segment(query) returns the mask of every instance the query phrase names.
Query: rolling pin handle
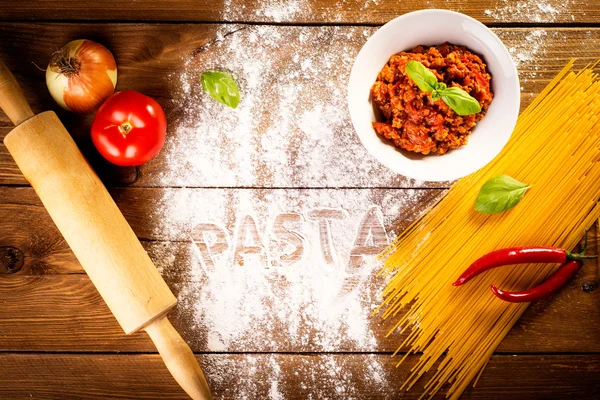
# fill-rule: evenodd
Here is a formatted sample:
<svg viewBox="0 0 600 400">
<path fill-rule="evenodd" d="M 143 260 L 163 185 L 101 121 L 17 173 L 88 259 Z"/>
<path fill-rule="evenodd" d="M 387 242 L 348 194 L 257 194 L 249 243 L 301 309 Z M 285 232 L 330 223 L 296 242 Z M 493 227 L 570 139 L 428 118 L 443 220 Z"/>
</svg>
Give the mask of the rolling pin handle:
<svg viewBox="0 0 600 400">
<path fill-rule="evenodd" d="M 197 400 L 211 400 L 212 396 L 206 380 L 202 371 L 192 351 L 166 317 L 162 317 L 148 325 L 144 328 L 156 346 L 168 369 L 174 378 L 192 399 Z"/>
<path fill-rule="evenodd" d="M 1 59 L 0 62 L 0 107 L 14 124 L 14 125 L 18 125 L 24 121 L 34 116 L 34 115 L 19 85 L 13 75 Z"/>
</svg>

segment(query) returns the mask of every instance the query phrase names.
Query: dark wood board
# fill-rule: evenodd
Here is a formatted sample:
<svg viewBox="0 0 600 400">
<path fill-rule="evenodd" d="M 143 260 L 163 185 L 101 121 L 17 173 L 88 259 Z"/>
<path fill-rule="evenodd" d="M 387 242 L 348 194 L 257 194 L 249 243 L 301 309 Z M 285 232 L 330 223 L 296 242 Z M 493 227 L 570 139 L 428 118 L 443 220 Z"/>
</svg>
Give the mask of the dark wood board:
<svg viewBox="0 0 600 400">
<path fill-rule="evenodd" d="M 14 351 L 124 351 L 133 352 L 154 350 L 145 334 L 124 335 L 50 219 L 31 188 L 0 188 L 0 220 L 5 221 L 0 239 L 0 245 L 18 248 L 24 256 L 24 263 L 20 271 L 10 274 L 0 273 L 0 329 L 4 332 L 2 349 Z M 568 287 L 553 298 L 532 305 L 499 347 L 498 352 L 522 353 L 567 352 L 571 353 L 600 352 L 600 336 L 596 333 L 600 322 L 600 291 L 585 294 L 580 286 L 594 275 L 597 265 L 592 259 Z M 190 195 L 187 199 L 214 199 L 215 193 L 223 193 L 225 198 L 240 196 L 249 189 L 123 189 L 112 189 L 113 195 L 137 235 L 145 239 L 143 243 L 156 264 L 163 269 L 163 274 L 173 291 L 178 294 L 187 280 L 194 253 L 188 250 L 194 246 L 190 239 L 192 232 L 187 225 L 176 227 L 176 221 L 164 221 L 154 215 L 165 192 L 171 201 L 179 195 Z M 196 327 L 192 310 L 182 305 L 171 313 L 173 322 L 196 351 L 206 351 L 208 333 L 203 326 Z M 365 349 L 350 341 L 336 348 L 336 352 L 358 351 L 393 352 L 404 336 L 398 334 L 385 338 L 390 326 L 374 316 L 370 324 L 378 342 Z M 308 344 L 300 346 L 286 340 L 285 331 L 276 335 L 278 344 L 275 348 L 266 343 L 242 344 L 231 347 L 232 351 L 279 351 L 290 352 L 319 351 L 319 347 Z M 407 206 L 400 211 L 404 219 L 391 221 L 388 229 L 402 229 L 441 194 L 440 190 L 421 190 L 415 207 Z M 399 198 L 407 195 L 408 190 L 373 190 L 373 199 L 383 198 L 390 191 Z M 343 190 L 341 195 L 321 189 L 303 191 L 327 193 L 332 200 L 346 197 L 351 190 Z M 260 197 L 279 191 L 252 189 Z M 191 219 L 202 221 L 212 211 L 206 210 Z M 221 206 L 237 212 L 234 204 L 224 200 Z M 259 213 L 256 219 L 262 234 L 263 219 Z M 376 290 L 382 286 L 374 277 L 372 287 Z M 596 248 L 597 236 L 592 234 L 591 247 Z M 306 212 L 291 205 L 286 211 Z M 201 292 L 202 282 L 192 287 Z M 227 228 L 227 221 L 216 220 Z"/>
<path fill-rule="evenodd" d="M 216 399 L 254 399 L 277 398 L 304 400 L 311 394 L 315 398 L 345 399 L 354 398 L 377 400 L 417 399 L 422 391 L 424 379 L 409 392 L 400 392 L 399 387 L 407 376 L 408 368 L 395 369 L 388 355 L 349 354 L 345 355 L 310 355 L 288 354 L 276 355 L 254 354 L 213 355 L 198 355 L 199 362 L 207 372 L 207 378 Z M 100 399 L 111 398 L 145 400 L 154 399 L 188 399 L 172 379 L 157 355 L 53 354 L 40 354 L 0 353 L 0 398 L 15 400 L 35 398 L 40 400 L 61 399 Z M 600 355 L 544 355 L 514 356 L 493 356 L 476 387 L 465 390 L 462 399 L 475 400 L 507 398 L 514 400 L 529 400 L 533 398 L 562 400 L 568 398 L 583 400 L 596 400 L 600 394 Z M 374 359 L 384 366 L 379 373 L 381 377 L 390 377 L 387 385 L 369 375 L 368 366 Z M 268 367 L 275 363 L 283 367 L 275 380 Z M 328 370 L 317 367 L 328 363 L 341 367 Z M 406 367 L 410 367 L 417 360 L 414 355 L 406 361 Z M 444 393 L 439 393 L 434 399 L 444 399 Z"/>
<path fill-rule="evenodd" d="M 155 350 L 145 333 L 125 335 L 93 286 L 86 275 L 32 276 L 0 277 L 0 302 L 3 306 L 0 315 L 0 327 L 2 331 L 2 349 L 13 351 L 57 351 L 150 352 Z M 501 353 L 600 353 L 600 341 L 597 334 L 598 318 L 596 311 L 600 301 L 597 293 L 591 294 L 583 293 L 580 287 L 584 280 L 579 276 L 570 286 L 554 297 L 531 306 L 497 349 Z M 194 321 L 189 312 L 176 310 L 172 314 L 173 323 L 196 351 L 208 351 L 206 345 L 207 331 L 201 327 L 193 329 Z M 370 348 L 371 352 L 394 352 L 404 336 L 397 334 L 385 339 L 390 324 L 381 323 L 374 316 L 371 327 L 379 341 L 376 347 Z M 279 351 L 320 351 L 309 345 L 298 347 L 287 346 L 279 345 Z M 256 344 L 250 351 L 274 351 L 268 345 Z M 357 351 L 356 347 L 347 344 L 335 351 Z M 244 352 L 250 349 L 239 347 L 233 350 Z M 175 288 L 176 282 L 170 281 L 170 286 Z"/>
<path fill-rule="evenodd" d="M 262 171 L 273 159 L 262 158 L 260 148 L 252 149 L 258 158 L 251 177 L 246 177 L 247 165 L 215 163 L 204 165 L 194 157 L 196 147 L 202 149 L 203 135 L 189 138 L 183 133 L 188 125 L 211 124 L 210 120 L 203 122 L 204 114 L 194 116 L 201 92 L 198 76 L 202 69 L 218 67 L 219 54 L 229 51 L 235 58 L 235 50 L 227 48 L 231 40 L 247 43 L 257 35 L 266 40 L 271 38 L 271 50 L 264 55 L 263 61 L 274 63 L 271 70 L 289 73 L 298 68 L 291 53 L 284 49 L 294 47 L 295 55 L 325 69 L 324 61 L 313 49 L 320 48 L 328 54 L 346 54 L 342 63 L 331 70 L 336 77 L 334 88 L 344 95 L 352 57 L 376 28 L 366 27 L 299 27 L 291 26 L 269 27 L 226 25 L 152 24 L 129 24 L 1 23 L 0 37 L 6 38 L 0 54 L 22 83 L 27 97 L 36 111 L 51 109 L 57 111 L 66 127 L 74 135 L 85 154 L 107 184 L 152 187 L 184 186 L 193 187 L 447 187 L 449 183 L 424 183 L 408 179 L 390 172 L 365 151 L 354 132 L 343 100 L 334 102 L 342 108 L 343 116 L 332 127 L 340 139 L 330 145 L 322 145 L 323 160 L 331 159 L 327 175 L 315 169 L 310 173 L 303 172 L 304 164 L 285 163 L 277 166 L 276 171 L 289 170 L 289 173 L 270 176 Z M 92 116 L 81 117 L 61 111 L 48 95 L 44 75 L 34 64 L 44 67 L 48 61 L 49 54 L 68 41 L 80 37 L 91 38 L 105 44 L 114 52 L 119 68 L 118 89 L 133 89 L 155 97 L 165 108 L 169 122 L 167 146 L 156 158 L 139 169 L 115 167 L 103 160 L 94 148 L 89 137 Z M 600 29 L 536 29 L 512 28 L 495 30 L 518 60 L 523 91 L 522 103 L 525 107 L 571 57 L 578 57 L 578 67 L 600 59 Z M 310 74 L 309 96 L 298 99 L 300 111 L 306 111 L 317 105 L 326 103 L 330 92 L 319 90 L 319 71 L 315 68 Z M 0 184 L 26 184 L 4 145 L 0 144 Z M 268 121 L 253 128 L 250 133 L 251 141 L 264 141 L 273 148 L 279 139 L 264 135 L 276 122 Z M 258 104 L 267 104 L 265 109 L 254 110 L 253 114 L 262 115 L 279 106 L 280 100 L 251 92 Z M 290 160 L 297 158 L 309 160 L 312 146 L 300 147 L 291 144 L 284 150 Z M 10 131 L 10 122 L 0 112 L 0 140 Z M 243 63 L 231 62 L 242 82 L 246 75 L 242 69 Z M 223 38 L 222 45 L 209 45 L 217 36 L 235 32 Z M 192 85 L 191 93 L 186 94 L 183 85 Z M 228 149 L 224 156 L 230 161 L 232 149 Z M 251 58 L 253 48 L 241 54 Z M 242 96 L 251 95 L 242 84 Z M 182 84 L 180 76 L 190 76 Z M 190 148 L 188 153 L 181 153 L 186 146 Z"/>
<path fill-rule="evenodd" d="M 322 72 L 334 76 L 332 90 L 344 94 L 353 57 L 378 26 L 403 13 L 422 8 L 441 8 L 463 12 L 491 26 L 508 48 L 519 67 L 523 109 L 572 56 L 578 58 L 577 67 L 600 60 L 600 1 L 464 0 L 395 1 L 301 0 L 248 0 L 198 1 L 102 0 L 98 2 L 4 0 L 0 6 L 0 56 L 15 73 L 35 111 L 54 109 L 104 182 L 181 303 L 169 316 L 197 355 L 217 399 L 390 399 L 418 399 L 427 380 L 422 380 L 408 394 L 399 390 L 419 356 L 412 356 L 398 369 L 390 356 L 405 334 L 386 335 L 390 325 L 373 316 L 368 325 L 376 340 L 366 345 L 348 341 L 326 350 L 312 339 L 302 345 L 288 337 L 280 325 L 263 330 L 267 341 L 233 343 L 223 352 L 210 347 L 210 327 L 199 324 L 193 302 L 186 302 L 188 289 L 205 290 L 202 279 L 189 283 L 191 268 L 198 263 L 198 226 L 217 224 L 233 242 L 238 222 L 246 211 L 255 217 L 260 234 L 272 242 L 277 235 L 273 216 L 285 211 L 303 220 L 303 229 L 313 229 L 310 212 L 326 206 L 346 215 L 350 235 L 336 245 L 345 252 L 364 227 L 357 222 L 375 206 L 390 236 L 403 229 L 440 196 L 450 183 L 427 184 L 392 174 L 365 154 L 351 126 L 344 101 L 333 101 L 328 91 L 319 92 Z M 0 399 L 187 399 L 167 371 L 145 332 L 125 336 L 1 142 L 12 126 L 0 111 Z M 291 174 L 279 176 L 256 170 L 254 180 L 242 179 L 245 169 L 238 164 L 224 175 L 222 167 L 191 164 L 190 174 L 173 160 L 185 154 L 186 137 L 179 132 L 205 120 L 197 75 L 205 68 L 227 68 L 239 78 L 243 99 L 252 98 L 265 109 L 254 112 L 265 117 L 249 131 L 252 141 L 261 139 L 277 124 L 269 120 L 270 110 L 282 106 L 277 92 L 256 93 L 242 67 L 255 56 L 272 70 L 272 76 L 294 76 L 295 69 L 306 74 L 304 81 L 290 80 L 291 85 L 313 80 L 305 97 L 297 97 L 301 112 L 329 102 L 342 110 L 331 130 L 343 140 L 326 148 L 335 156 L 325 169 L 331 174 L 303 174 L 300 167 L 290 163 Z M 600 313 L 600 290 L 585 294 L 581 285 L 598 278 L 598 263 L 589 260 L 568 287 L 552 298 L 533 304 L 502 342 L 474 389 L 468 387 L 462 399 L 600 399 Z M 78 117 L 59 109 L 48 95 L 43 70 L 51 53 L 69 41 L 85 37 L 105 44 L 115 55 L 119 68 L 118 90 L 135 89 L 156 98 L 168 114 L 168 145 L 155 160 L 139 168 L 119 168 L 101 160 L 88 135 L 93 116 Z M 339 66 L 326 70 L 323 55 L 339 57 Z M 315 149 L 290 148 L 292 153 L 305 156 Z M 374 275 L 367 288 L 376 292 L 380 286 Z M 249 45 L 240 54 L 231 43 L 235 41 Z M 307 75 L 297 57 L 315 68 Z M 354 290 L 360 284 L 350 279 L 343 289 Z M 593 247 L 598 250 L 598 232 L 591 233 Z M 284 193 L 301 200 L 284 203 Z M 348 168 L 364 161 L 364 171 Z M 262 147 L 244 149 L 260 156 Z M 261 168 L 276 160 L 259 159 Z M 265 48 L 250 44 L 258 38 Z M 204 144 L 201 136 L 191 147 Z"/>
<path fill-rule="evenodd" d="M 131 0 L 125 1 L 107 0 L 91 3 L 85 3 L 72 0 L 23 2 L 12 0 L 5 0 L 0 19 L 9 20 L 79 20 L 83 21 L 98 20 L 143 21 L 186 21 L 209 22 L 219 21 L 310 24 L 319 23 L 342 24 L 382 24 L 404 13 L 426 8 L 437 8 L 458 11 L 469 15 L 485 23 L 524 23 L 533 24 L 556 23 L 596 23 L 600 17 L 598 1 L 573 0 L 565 3 L 559 0 L 546 1 L 542 2 L 510 0 L 502 1 L 466 0 L 428 0 L 424 2 L 413 0 L 398 2 L 394 0 L 370 0 L 356 1 L 334 0 L 292 0 L 287 7 L 275 0 L 226 0 L 217 2 L 209 1 L 179 0 L 173 1 Z"/>
</svg>

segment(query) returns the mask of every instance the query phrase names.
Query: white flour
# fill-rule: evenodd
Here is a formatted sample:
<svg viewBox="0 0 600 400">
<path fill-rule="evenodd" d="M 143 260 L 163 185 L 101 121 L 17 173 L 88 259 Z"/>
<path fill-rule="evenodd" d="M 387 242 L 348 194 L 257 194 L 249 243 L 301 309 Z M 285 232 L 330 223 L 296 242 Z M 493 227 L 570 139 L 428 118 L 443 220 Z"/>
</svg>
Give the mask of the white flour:
<svg viewBox="0 0 600 400">
<path fill-rule="evenodd" d="M 381 365 L 381 356 L 373 355 L 361 356 L 364 373 L 350 375 L 358 369 L 348 361 L 350 357 L 343 355 L 305 355 L 249 354 L 242 358 L 235 355 L 206 355 L 201 357 L 206 370 L 207 378 L 211 383 L 217 397 L 225 399 L 246 400 L 258 400 L 262 399 L 285 400 L 284 392 L 293 393 L 295 398 L 311 400 L 323 399 L 334 400 L 351 400 L 365 397 L 366 392 L 372 398 L 383 400 L 397 398 L 386 382 L 389 378 Z M 239 377 L 235 385 L 231 385 L 231 376 Z M 319 387 L 314 387 L 315 382 L 319 382 Z M 275 372 L 265 373 L 270 370 Z"/>
<path fill-rule="evenodd" d="M 376 11 L 384 0 L 362 0 L 358 1 L 346 0 L 328 1 L 326 6 L 315 7 L 315 2 L 308 0 L 290 0 L 286 1 L 270 0 L 261 0 L 253 13 L 256 20 L 268 22 L 292 22 L 322 20 L 332 22 L 339 22 L 344 20 L 345 12 L 359 10 L 359 13 L 353 12 L 351 18 L 359 22 L 372 20 L 372 15 L 366 13 Z M 492 7 L 484 10 L 484 15 L 500 22 L 551 23 L 549 22 L 576 20 L 571 10 L 577 9 L 577 2 L 573 0 L 566 0 L 560 3 L 546 0 L 496 0 Z M 242 21 L 253 17 L 247 9 L 246 2 L 239 0 L 225 0 L 221 13 L 221 18 L 225 21 Z M 421 8 L 449 8 L 455 11 L 462 11 L 465 6 L 464 2 L 449 0 L 426 0 L 421 4 Z M 398 10 L 398 15 L 402 14 L 402 10 Z M 385 11 L 390 10 L 389 5 Z"/>
<path fill-rule="evenodd" d="M 270 0 L 262 0 L 261 7 L 257 7 L 255 13 L 256 17 L 276 22 L 290 22 L 303 17 L 311 15 L 310 1 L 304 0 L 290 0 L 286 1 Z M 225 0 L 223 6 L 221 13 L 221 19 L 225 21 L 238 21 L 248 19 L 248 13 L 246 9 L 246 2 L 237 0 Z"/>
<path fill-rule="evenodd" d="M 175 312 L 177 321 L 188 321 L 181 333 L 197 349 L 221 352 L 372 352 L 380 349 L 375 330 L 381 319 L 371 316 L 381 282 L 375 275 L 379 267 L 373 258 L 395 235 L 396 220 L 408 215 L 416 217 L 413 207 L 423 211 L 433 199 L 427 198 L 427 192 L 415 190 L 363 189 L 167 189 L 150 219 L 154 225 L 154 238 L 173 242 L 152 242 L 147 249 L 178 296 L 179 304 Z M 357 388 L 377 384 L 377 390 L 386 389 L 385 373 L 376 358 L 371 358 L 360 377 L 353 376 L 339 364 L 344 357 L 331 357 L 297 367 L 307 392 L 320 399 L 318 385 L 329 379 L 343 391 L 340 398 L 350 398 Z M 282 399 L 281 388 L 287 384 L 280 375 L 279 356 L 271 356 L 269 363 L 256 365 L 271 383 L 269 393 L 259 397 L 252 395 L 265 388 L 243 381 L 227 386 L 230 395 L 222 398 L 260 398 Z M 210 379 L 233 379 L 228 373 L 222 378 L 208 368 Z M 326 370 L 334 376 L 323 375 Z"/>
<path fill-rule="evenodd" d="M 275 22 L 280 22 L 289 21 L 300 15 L 310 15 L 311 11 L 310 4 L 304 0 L 290 0 L 282 2 L 280 1 L 266 4 L 264 7 L 257 10 L 256 15 L 260 17 L 265 17 Z"/>
<path fill-rule="evenodd" d="M 526 34 L 524 41 L 515 46 L 508 47 L 509 52 L 518 69 L 530 69 L 539 70 L 541 68 L 539 61 L 542 58 L 546 55 L 547 47 L 546 49 L 547 31 L 539 29 L 530 32 Z"/>
<path fill-rule="evenodd" d="M 153 243 L 147 249 L 179 297 L 175 321 L 186 321 L 181 333 L 198 350 L 216 352 L 372 352 L 380 350 L 379 318 L 370 316 L 382 283 L 375 275 L 374 255 L 401 229 L 433 201 L 425 191 L 385 189 L 400 186 L 424 186 L 417 182 L 396 176 L 369 156 L 352 129 L 346 107 L 346 83 L 356 53 L 375 28 L 321 27 L 266 27 L 250 26 L 233 33 L 219 32 L 217 39 L 186 62 L 183 72 L 174 76 L 177 117 L 163 152 L 166 162 L 161 171 L 154 171 L 165 185 L 183 187 L 163 190 L 149 219 L 154 225 Z M 288 369 L 281 354 L 244 355 L 244 370 L 236 373 L 232 356 L 212 357 L 206 372 L 211 383 L 223 388 L 222 399 L 284 399 L 283 393 L 290 393 Z M 383 398 L 389 383 L 379 358 L 368 356 L 361 376 L 352 376 L 339 356 L 299 357 L 294 365 L 306 397 L 319 399 L 323 384 L 340 399 L 350 399 L 365 387 Z M 217 103 L 201 90 L 199 72 L 213 68 L 230 71 L 239 83 L 242 99 L 236 111 Z M 532 62 L 523 51 L 533 42 L 543 42 L 544 31 L 538 31 L 510 51 L 522 66 Z M 274 19 L 279 10 L 264 8 Z M 543 47 L 532 50 L 540 58 Z M 256 383 L 259 377 L 268 387 Z M 228 31 L 240 29 L 228 25 Z"/>
<path fill-rule="evenodd" d="M 506 30 L 502 29 L 497 31 L 498 36 L 504 41 L 519 71 L 520 82 L 524 91 L 530 81 L 550 80 L 557 71 L 569 60 L 569 55 L 560 51 L 561 46 L 567 46 L 569 35 L 565 30 L 559 29 L 512 30 Z M 550 58 L 558 59 L 560 57 L 564 57 L 563 63 L 559 62 L 554 67 L 555 71 L 549 70 L 547 64 L 539 61 Z M 583 45 L 591 45 L 594 39 L 588 36 L 580 43 Z M 526 93 L 530 99 L 534 97 L 534 93 Z M 578 54 L 582 57 L 585 55 Z"/>
<path fill-rule="evenodd" d="M 178 128 L 168 136 L 161 157 L 166 163 L 147 165 L 153 177 L 157 177 L 162 185 L 206 187 L 369 187 L 424 186 L 424 184 L 394 174 L 368 154 L 352 127 L 347 109 L 346 92 L 347 81 L 357 52 L 375 28 L 321 27 L 279 27 L 251 26 L 228 36 L 223 32 L 217 41 L 186 62 L 184 71 L 173 76 L 178 119 L 174 123 Z M 234 111 L 216 102 L 202 91 L 198 76 L 202 71 L 215 68 L 230 71 L 235 77 L 241 89 L 241 103 Z M 229 26 L 224 29 L 235 30 L 240 28 Z"/>
<path fill-rule="evenodd" d="M 565 15 L 569 16 L 571 8 L 571 4 L 572 0 L 565 0 L 561 2 L 552 2 L 552 4 L 544 0 L 521 0 L 517 1 L 511 0 L 501 0 L 496 3 L 494 8 L 484 10 L 484 14 L 500 22 L 516 22 L 514 21 L 533 23 L 554 22 L 559 19 L 563 19 Z M 574 16 L 570 15 L 569 19 L 574 20 Z"/>
</svg>

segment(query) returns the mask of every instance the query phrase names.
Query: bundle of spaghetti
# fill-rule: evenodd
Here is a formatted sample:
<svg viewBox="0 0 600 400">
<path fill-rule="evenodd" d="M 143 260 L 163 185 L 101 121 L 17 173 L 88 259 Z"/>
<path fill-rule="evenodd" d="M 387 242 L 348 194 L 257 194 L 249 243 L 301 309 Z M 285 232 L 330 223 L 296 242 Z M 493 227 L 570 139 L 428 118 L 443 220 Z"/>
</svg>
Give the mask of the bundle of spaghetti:
<svg viewBox="0 0 600 400">
<path fill-rule="evenodd" d="M 600 214 L 600 84 L 597 76 L 589 66 L 577 73 L 572 71 L 573 59 L 567 65 L 520 116 L 511 139 L 500 154 L 483 169 L 458 181 L 441 200 L 404 231 L 380 256 L 385 260 L 382 273 L 388 280 L 380 307 L 384 318 L 398 319 L 388 335 L 399 329 L 406 329 L 409 334 L 395 354 L 409 346 L 409 350 L 399 364 L 411 353 L 422 353 L 403 388 L 410 389 L 423 374 L 431 370 L 433 375 L 426 385 L 422 397 L 432 396 L 447 384 L 447 397 L 458 398 L 471 381 L 480 374 L 498 345 L 525 310 L 528 304 L 507 303 L 495 297 L 489 289 L 491 282 L 506 290 L 522 290 L 540 283 L 555 270 L 547 265 L 515 266 L 495 269 L 479 276 L 463 286 L 455 287 L 451 285 L 474 260 L 491 251 L 502 248 L 527 245 L 548 245 L 572 249 Z M 520 203 L 509 211 L 492 215 L 480 214 L 473 209 L 480 187 L 489 179 L 502 174 L 508 175 L 531 186 Z"/>
</svg>

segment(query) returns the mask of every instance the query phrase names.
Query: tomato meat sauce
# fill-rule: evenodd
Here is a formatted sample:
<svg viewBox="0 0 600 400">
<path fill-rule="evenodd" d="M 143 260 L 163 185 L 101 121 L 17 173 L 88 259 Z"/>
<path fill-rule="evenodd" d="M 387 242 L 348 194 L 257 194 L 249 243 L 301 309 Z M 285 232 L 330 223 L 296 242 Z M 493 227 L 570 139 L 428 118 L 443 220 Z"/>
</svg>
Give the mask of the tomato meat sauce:
<svg viewBox="0 0 600 400">
<path fill-rule="evenodd" d="M 379 74 L 371 90 L 371 97 L 382 113 L 384 121 L 372 123 L 376 133 L 388 140 L 398 148 L 422 154 L 436 153 L 443 156 L 447 151 L 467 144 L 468 137 L 477 122 L 483 118 L 494 96 L 490 88 L 491 76 L 486 70 L 486 65 L 478 55 L 472 53 L 465 47 L 445 43 L 441 45 L 428 47 L 418 46 L 409 52 L 401 52 L 392 56 Z M 481 109 L 480 113 L 463 116 L 457 115 L 442 99 L 432 100 L 431 93 L 423 92 L 405 72 L 406 64 L 411 60 L 418 61 L 434 73 L 439 82 L 443 82 L 449 87 L 457 87 L 464 90 L 479 102 Z"/>
</svg>

